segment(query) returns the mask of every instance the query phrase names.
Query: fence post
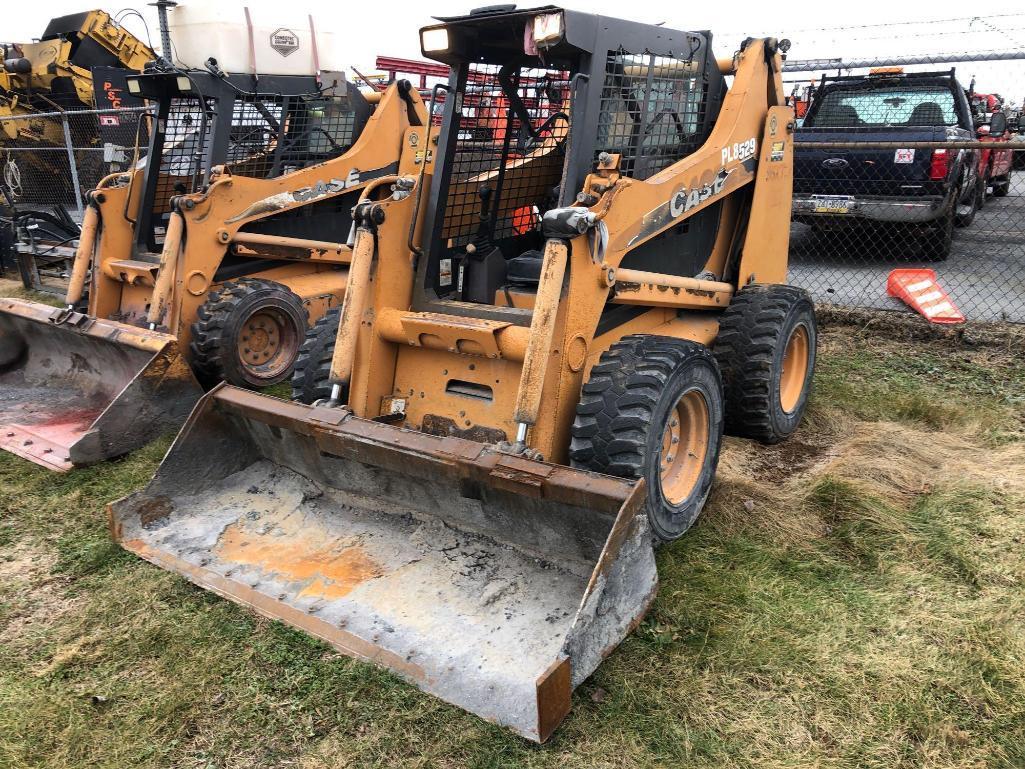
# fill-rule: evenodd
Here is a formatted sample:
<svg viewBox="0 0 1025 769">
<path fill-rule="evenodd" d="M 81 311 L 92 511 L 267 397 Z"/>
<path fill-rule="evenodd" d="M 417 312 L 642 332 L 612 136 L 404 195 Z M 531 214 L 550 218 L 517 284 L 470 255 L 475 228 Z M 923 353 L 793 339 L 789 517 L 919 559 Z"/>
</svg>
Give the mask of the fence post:
<svg viewBox="0 0 1025 769">
<path fill-rule="evenodd" d="M 83 203 L 79 179 L 67 114 L 65 112 L 61 117 L 72 182 L 79 222 L 84 221 L 84 216 Z"/>
</svg>

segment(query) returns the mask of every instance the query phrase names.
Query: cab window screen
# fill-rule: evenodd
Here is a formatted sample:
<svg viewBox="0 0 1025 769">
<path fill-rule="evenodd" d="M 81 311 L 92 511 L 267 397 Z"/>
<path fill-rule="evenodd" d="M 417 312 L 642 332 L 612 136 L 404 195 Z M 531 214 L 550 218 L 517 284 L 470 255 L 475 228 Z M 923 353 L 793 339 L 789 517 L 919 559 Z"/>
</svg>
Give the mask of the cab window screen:
<svg viewBox="0 0 1025 769">
<path fill-rule="evenodd" d="M 704 110 L 707 99 L 700 63 L 692 59 L 615 51 L 608 54 L 600 107 L 596 156 L 602 151 L 621 155 L 620 169 L 625 175 L 640 179 L 648 178 L 696 150 L 703 140 Z"/>
<path fill-rule="evenodd" d="M 444 203 L 444 215 L 441 236 L 448 247 L 459 247 L 473 240 L 493 242 L 516 236 L 529 229 L 533 220 L 554 203 L 564 164 L 565 144 L 569 131 L 569 73 L 551 69 L 523 67 L 503 74 L 499 66 L 477 63 L 470 66 L 452 158 L 452 183 Z"/>
</svg>

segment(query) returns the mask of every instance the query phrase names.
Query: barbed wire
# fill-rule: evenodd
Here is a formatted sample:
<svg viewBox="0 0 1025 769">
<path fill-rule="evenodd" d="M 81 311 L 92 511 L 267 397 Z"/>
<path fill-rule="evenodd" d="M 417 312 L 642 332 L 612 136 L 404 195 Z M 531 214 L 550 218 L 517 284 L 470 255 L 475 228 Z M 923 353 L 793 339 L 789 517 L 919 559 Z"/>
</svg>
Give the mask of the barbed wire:
<svg viewBox="0 0 1025 769">
<path fill-rule="evenodd" d="M 901 39 L 905 40 L 909 38 L 916 39 L 928 39 L 944 37 L 962 36 L 966 34 L 970 34 L 976 37 L 984 35 L 991 37 L 991 35 L 977 31 L 966 32 L 962 29 L 948 31 L 921 33 L 917 34 L 911 33 L 901 33 Z M 842 37 L 838 35 L 832 35 L 824 37 L 810 39 L 817 40 L 827 40 L 832 43 L 837 41 L 850 42 L 861 42 L 883 40 L 893 40 L 895 36 L 891 33 L 883 35 L 874 35 L 862 37 Z M 1025 31 L 1025 26 L 1015 26 L 1000 32 L 1014 32 Z M 1025 43 L 1012 39 L 1014 43 L 1020 47 L 1025 47 Z M 791 42 L 800 42 L 800 38 Z"/>
<path fill-rule="evenodd" d="M 948 24 L 966 21 L 982 21 L 986 19 L 1014 18 L 1016 17 L 1025 18 L 1025 11 L 999 14 L 988 14 L 984 17 L 979 15 L 940 19 L 926 19 L 865 24 L 838 25 L 831 27 L 821 27 L 790 29 L 788 33 L 817 32 L 840 32 L 861 29 L 872 29 L 911 26 L 922 26 L 934 24 Z M 747 34 L 747 31 L 734 30 L 717 33 L 722 36 L 741 35 Z"/>
</svg>

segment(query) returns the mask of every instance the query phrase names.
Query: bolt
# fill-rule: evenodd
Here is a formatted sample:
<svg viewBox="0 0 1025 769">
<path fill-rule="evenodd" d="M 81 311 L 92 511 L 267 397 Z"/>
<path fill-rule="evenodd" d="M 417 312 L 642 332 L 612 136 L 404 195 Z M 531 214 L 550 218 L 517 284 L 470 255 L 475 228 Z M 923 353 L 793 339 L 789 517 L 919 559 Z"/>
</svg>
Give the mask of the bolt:
<svg viewBox="0 0 1025 769">
<path fill-rule="evenodd" d="M 679 443 L 679 438 L 677 437 L 673 437 L 671 441 L 672 444 L 674 445 Z"/>
<path fill-rule="evenodd" d="M 671 422 L 671 426 L 673 427 L 677 427 L 679 424 L 679 420 L 674 418 Z"/>
<path fill-rule="evenodd" d="M 674 455 L 670 454 L 667 457 L 667 463 L 672 463 L 674 459 Z"/>
</svg>

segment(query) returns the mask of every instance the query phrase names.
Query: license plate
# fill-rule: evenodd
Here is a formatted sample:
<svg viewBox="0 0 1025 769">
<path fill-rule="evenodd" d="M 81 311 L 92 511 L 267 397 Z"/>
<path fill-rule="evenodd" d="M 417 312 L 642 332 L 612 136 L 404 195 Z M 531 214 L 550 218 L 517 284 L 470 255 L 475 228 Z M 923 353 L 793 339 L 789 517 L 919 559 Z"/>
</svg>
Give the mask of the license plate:
<svg viewBox="0 0 1025 769">
<path fill-rule="evenodd" d="M 847 214 L 853 206 L 854 198 L 847 196 L 813 196 L 812 199 L 815 213 L 836 214 Z"/>
</svg>

